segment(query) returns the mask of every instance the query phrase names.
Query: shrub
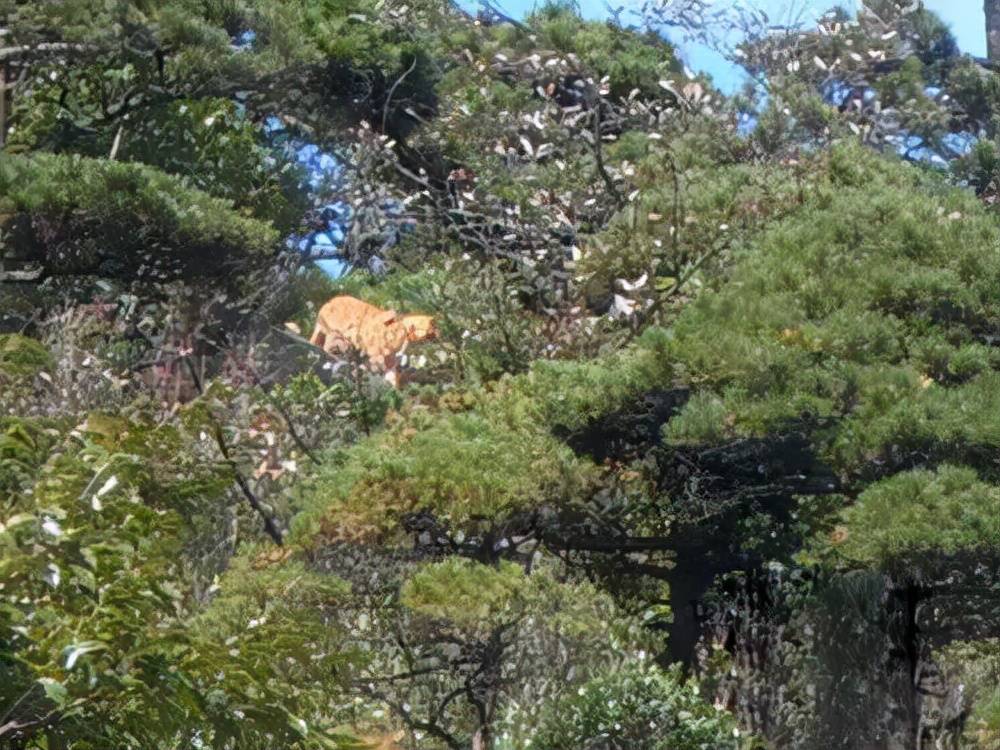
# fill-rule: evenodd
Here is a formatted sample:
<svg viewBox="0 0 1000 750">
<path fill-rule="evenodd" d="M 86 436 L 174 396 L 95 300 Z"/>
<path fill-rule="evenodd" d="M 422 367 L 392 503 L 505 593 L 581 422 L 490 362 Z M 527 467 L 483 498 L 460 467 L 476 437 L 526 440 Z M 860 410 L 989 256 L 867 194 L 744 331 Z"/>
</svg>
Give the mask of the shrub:
<svg viewBox="0 0 1000 750">
<path fill-rule="evenodd" d="M 441 620 L 448 620 L 463 628 L 475 632 L 497 626 L 515 614 L 515 600 L 519 595 L 524 577 L 523 567 L 503 560 L 496 568 L 452 556 L 442 562 L 425 566 L 407 580 L 401 592 L 401 603 L 409 609 L 426 617 Z"/>
<path fill-rule="evenodd" d="M 28 337 L 16 334 L 0 334 L 0 385 L 7 381 L 23 381 L 31 378 L 52 365 L 52 358 L 46 349 L 37 341 Z"/>
<path fill-rule="evenodd" d="M 526 22 L 538 28 L 541 48 L 551 48 L 563 53 L 576 53 L 596 75 L 595 80 L 607 75 L 611 97 L 616 100 L 628 96 L 632 88 L 639 88 L 641 92 L 648 94 L 656 93 L 659 79 L 671 73 L 680 73 L 682 69 L 671 46 L 652 34 L 641 36 L 607 24 L 583 21 L 571 3 L 563 2 L 549 2 L 529 16 Z"/>
<path fill-rule="evenodd" d="M 7 156 L 0 158 L 0 211 L 10 223 L 26 216 L 31 221 L 25 237 L 18 237 L 17 252 L 44 262 L 47 269 L 89 274 L 101 269 L 108 277 L 136 272 L 144 266 L 165 275 L 189 276 L 224 272 L 227 261 L 264 259 L 276 249 L 277 233 L 268 225 L 237 214 L 229 203 L 188 187 L 183 180 L 146 166 L 63 155 L 36 154 L 29 157 Z"/>
<path fill-rule="evenodd" d="M 426 510 L 455 527 L 484 523 L 543 504 L 565 502 L 577 495 L 593 475 L 586 464 L 574 458 L 570 450 L 542 431 L 516 429 L 494 422 L 477 413 L 416 414 L 346 450 L 332 454 L 300 497 L 301 512 L 292 526 L 299 541 L 317 532 L 328 538 L 377 537 L 393 532 L 406 514 Z"/>
<path fill-rule="evenodd" d="M 711 707 L 698 696 L 697 689 L 683 682 L 679 670 L 662 671 L 652 666 L 638 665 L 599 677 L 583 685 L 577 692 L 547 708 L 545 719 L 531 746 L 545 750 L 574 750 L 578 748 L 625 747 L 647 750 L 714 750 L 749 747 L 746 740 L 740 738 L 732 717 Z"/>
<path fill-rule="evenodd" d="M 667 353 L 678 377 L 722 401 L 715 418 L 724 413 L 735 435 L 762 435 L 806 420 L 819 425 L 835 418 L 837 427 L 818 435 L 829 458 L 843 471 L 858 472 L 875 459 L 900 461 L 916 449 L 963 462 L 997 444 L 998 437 L 982 415 L 991 403 L 996 361 L 980 334 L 1000 319 L 999 254 L 993 240 L 997 225 L 970 196 L 943 188 L 938 180 L 910 167 L 842 145 L 822 159 L 826 173 L 802 208 L 764 231 L 741 256 L 726 287 L 700 295 L 679 315 Z M 694 412 L 714 400 L 693 398 L 674 429 L 699 421 Z"/>
<path fill-rule="evenodd" d="M 841 512 L 842 526 L 832 536 L 832 545 L 843 558 L 859 564 L 918 574 L 941 556 L 952 556 L 961 553 L 983 553 L 1000 548 L 1000 488 L 980 481 L 972 469 L 945 465 L 933 470 L 915 470 L 898 474 L 871 485 L 861 494 L 855 504 Z"/>
<path fill-rule="evenodd" d="M 205 709 L 213 747 L 233 743 L 241 747 L 267 738 L 268 746 L 324 748 L 340 747 L 336 741 L 347 739 L 337 728 L 340 723 L 332 698 L 343 688 L 349 666 L 359 657 L 344 645 L 345 633 L 331 621 L 334 610 L 350 593 L 346 583 L 331 575 L 316 573 L 278 548 L 247 545 L 218 582 L 217 592 L 210 605 L 190 622 L 194 645 L 179 666 L 197 679 L 198 688 L 210 696 Z"/>
<path fill-rule="evenodd" d="M 483 397 L 479 408 L 504 419 L 510 423 L 533 424 L 549 429 L 556 427 L 575 429 L 619 408 L 650 389 L 669 386 L 672 382 L 673 367 L 666 354 L 671 336 L 668 330 L 649 327 L 632 346 L 597 359 L 569 361 L 536 361 L 528 373 L 501 381 L 490 395 Z"/>
<path fill-rule="evenodd" d="M 951 683 L 961 685 L 964 698 L 972 704 L 971 714 L 966 722 L 963 739 L 969 748 L 977 750 L 990 750 L 1000 739 L 1000 640 L 993 637 L 978 641 L 959 641 L 948 644 L 935 655 L 943 670 L 949 677 Z"/>
</svg>

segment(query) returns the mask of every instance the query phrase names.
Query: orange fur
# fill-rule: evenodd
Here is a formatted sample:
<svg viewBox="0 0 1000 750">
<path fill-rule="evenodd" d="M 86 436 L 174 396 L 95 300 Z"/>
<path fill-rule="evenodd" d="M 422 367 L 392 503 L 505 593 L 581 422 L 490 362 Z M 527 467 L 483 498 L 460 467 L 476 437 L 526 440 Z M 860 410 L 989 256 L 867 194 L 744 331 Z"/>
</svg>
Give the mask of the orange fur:
<svg viewBox="0 0 1000 750">
<path fill-rule="evenodd" d="M 342 354 L 354 349 L 367 356 L 369 367 L 376 371 L 385 373 L 386 379 L 395 387 L 399 387 L 398 357 L 409 343 L 430 339 L 437 335 L 433 317 L 422 315 L 398 315 L 394 310 L 387 311 L 350 296 L 339 296 L 330 300 L 320 309 L 310 342 L 331 354 Z"/>
</svg>

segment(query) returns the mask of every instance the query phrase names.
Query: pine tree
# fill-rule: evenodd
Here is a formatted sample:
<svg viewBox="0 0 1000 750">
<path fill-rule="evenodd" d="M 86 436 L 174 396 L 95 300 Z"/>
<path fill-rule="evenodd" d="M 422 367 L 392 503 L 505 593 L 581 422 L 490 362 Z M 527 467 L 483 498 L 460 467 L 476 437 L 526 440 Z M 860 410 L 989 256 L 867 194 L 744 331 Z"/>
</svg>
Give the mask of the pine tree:
<svg viewBox="0 0 1000 750">
<path fill-rule="evenodd" d="M 984 11 L 986 23 L 987 54 L 989 59 L 994 61 L 1000 59 L 1000 5 L 994 0 L 984 0 Z"/>
</svg>

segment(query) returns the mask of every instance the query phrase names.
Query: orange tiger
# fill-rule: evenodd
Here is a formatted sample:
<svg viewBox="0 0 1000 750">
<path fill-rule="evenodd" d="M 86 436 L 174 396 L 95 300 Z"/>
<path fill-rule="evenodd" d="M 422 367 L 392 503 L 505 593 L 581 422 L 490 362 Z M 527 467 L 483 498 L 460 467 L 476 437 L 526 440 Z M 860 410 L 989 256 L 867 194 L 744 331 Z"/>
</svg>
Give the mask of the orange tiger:
<svg viewBox="0 0 1000 750">
<path fill-rule="evenodd" d="M 320 310 L 310 342 L 331 354 L 342 354 L 353 349 L 363 353 L 367 358 L 369 367 L 375 371 L 384 373 L 387 381 L 397 389 L 400 383 L 398 358 L 405 350 L 409 343 L 433 339 L 438 333 L 432 316 L 422 315 L 399 315 L 395 310 L 385 310 L 353 297 L 344 295 L 332 298 Z"/>
</svg>

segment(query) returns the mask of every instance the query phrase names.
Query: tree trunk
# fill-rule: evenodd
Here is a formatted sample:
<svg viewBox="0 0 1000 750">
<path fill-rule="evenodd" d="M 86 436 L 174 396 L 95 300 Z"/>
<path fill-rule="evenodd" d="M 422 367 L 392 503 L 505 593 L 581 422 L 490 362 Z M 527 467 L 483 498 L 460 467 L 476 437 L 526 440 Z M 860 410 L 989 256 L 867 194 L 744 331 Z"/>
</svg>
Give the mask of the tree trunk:
<svg viewBox="0 0 1000 750">
<path fill-rule="evenodd" d="M 5 60 L 0 67 L 0 148 L 4 147 L 6 141 L 7 121 L 7 92 L 8 64 Z"/>
<path fill-rule="evenodd" d="M 994 61 L 1000 61 L 1000 0 L 984 0 L 984 8 L 986 28 L 987 46 L 987 55 L 989 60 Z"/>
</svg>

